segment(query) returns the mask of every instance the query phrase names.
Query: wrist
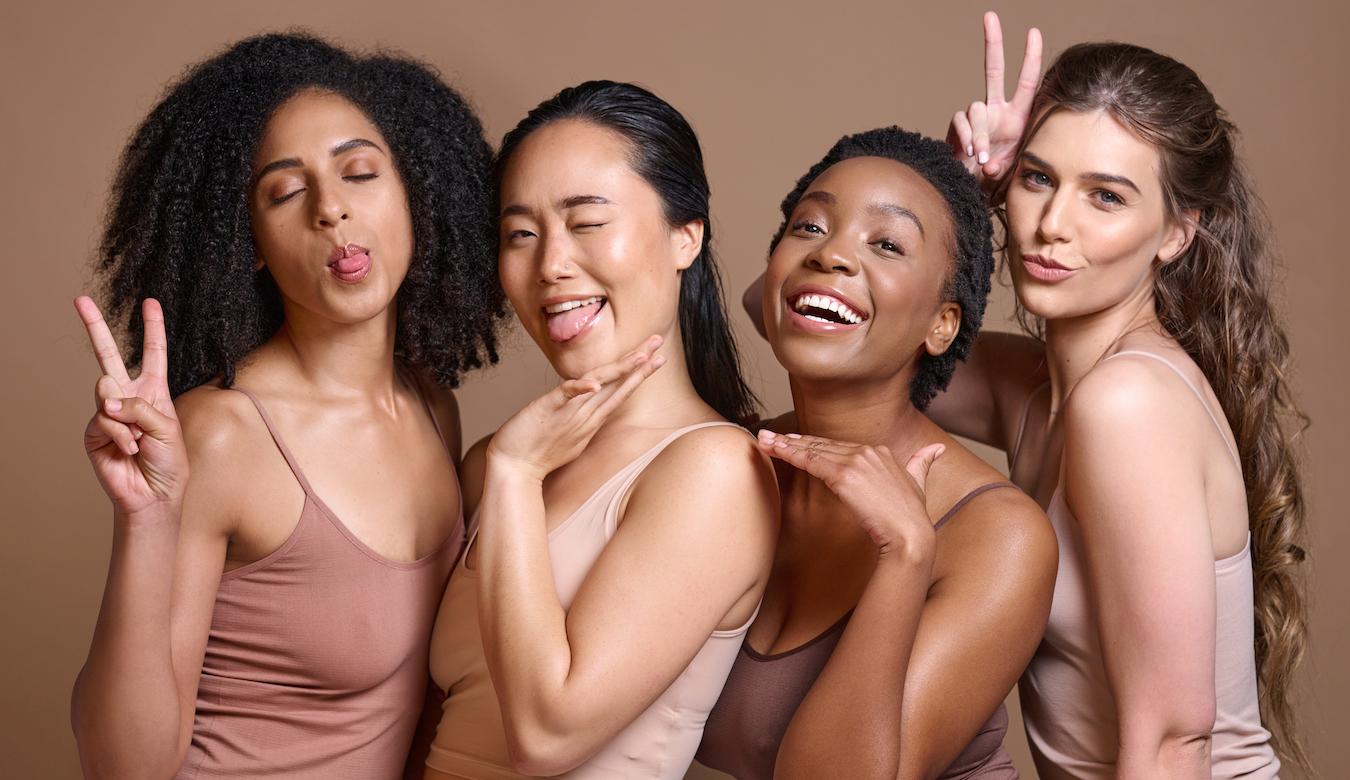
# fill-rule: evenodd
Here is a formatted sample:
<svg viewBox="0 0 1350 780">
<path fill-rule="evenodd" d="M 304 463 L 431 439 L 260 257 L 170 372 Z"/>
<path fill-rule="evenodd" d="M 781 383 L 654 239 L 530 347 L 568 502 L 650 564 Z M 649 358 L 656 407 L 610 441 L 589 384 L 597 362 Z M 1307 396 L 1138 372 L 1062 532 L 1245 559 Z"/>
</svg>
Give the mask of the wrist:
<svg viewBox="0 0 1350 780">
<path fill-rule="evenodd" d="M 169 530 L 176 532 L 180 524 L 182 513 L 182 501 L 158 501 L 141 508 L 134 509 L 114 508 L 114 522 L 116 526 L 129 530 L 140 531 Z"/>
<path fill-rule="evenodd" d="M 508 483 L 513 485 L 542 488 L 542 484 L 547 473 L 541 470 L 537 465 L 521 459 L 495 452 L 489 447 L 486 458 L 485 482 Z"/>
</svg>

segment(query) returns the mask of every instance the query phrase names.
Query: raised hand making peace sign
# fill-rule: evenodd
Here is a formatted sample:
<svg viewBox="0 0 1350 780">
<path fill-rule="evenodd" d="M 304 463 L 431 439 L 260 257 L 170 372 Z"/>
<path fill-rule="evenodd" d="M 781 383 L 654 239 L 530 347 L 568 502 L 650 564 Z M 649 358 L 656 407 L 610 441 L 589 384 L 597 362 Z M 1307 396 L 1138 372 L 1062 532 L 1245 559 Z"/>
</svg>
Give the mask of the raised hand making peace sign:
<svg viewBox="0 0 1350 780">
<path fill-rule="evenodd" d="M 95 385 L 96 411 L 85 430 L 85 447 L 99 481 L 113 503 L 118 516 L 129 517 L 138 515 L 157 505 L 181 505 L 189 471 L 185 444 L 167 384 L 167 346 L 163 313 L 158 302 L 150 298 L 143 302 L 144 337 L 141 370 L 136 378 L 130 378 L 116 342 L 96 303 L 84 295 L 74 302 L 86 329 L 103 374 Z"/>
<path fill-rule="evenodd" d="M 1028 30 L 1025 53 L 1016 88 L 1010 101 L 1005 98 L 1003 38 L 999 16 L 993 11 L 984 14 L 986 97 L 984 101 L 974 101 L 964 110 L 955 113 L 946 138 L 957 156 L 977 178 L 981 173 L 985 182 L 993 182 L 1010 170 L 1020 140 L 1029 120 L 1033 101 L 1040 78 L 1042 42 L 1039 30 L 1033 27 Z"/>
</svg>

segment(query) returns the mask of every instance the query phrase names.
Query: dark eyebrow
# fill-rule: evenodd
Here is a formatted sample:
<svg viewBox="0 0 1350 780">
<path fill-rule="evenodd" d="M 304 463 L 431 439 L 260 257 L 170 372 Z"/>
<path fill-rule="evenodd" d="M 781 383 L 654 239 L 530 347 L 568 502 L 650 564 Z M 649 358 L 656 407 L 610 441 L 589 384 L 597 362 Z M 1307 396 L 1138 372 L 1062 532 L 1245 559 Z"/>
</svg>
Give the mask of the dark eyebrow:
<svg viewBox="0 0 1350 780">
<path fill-rule="evenodd" d="M 558 208 L 562 210 L 570 209 L 585 205 L 611 205 L 612 201 L 602 196 L 596 195 L 574 195 L 562 199 L 557 202 Z M 500 218 L 531 213 L 527 206 L 521 204 L 512 204 L 502 209 L 498 217 Z"/>
<path fill-rule="evenodd" d="M 800 201 L 817 201 L 826 205 L 837 205 L 837 199 L 831 192 L 820 190 L 815 190 L 807 193 L 801 197 Z"/>
<path fill-rule="evenodd" d="M 1127 177 L 1099 172 L 1092 172 L 1079 175 L 1082 180 L 1102 183 L 1117 184 L 1129 188 L 1137 194 L 1141 194 L 1137 185 Z M 1028 151 L 1023 151 L 1023 158 L 1036 167 L 1045 169 L 1052 173 L 1056 172 L 1054 167 L 1046 161 Z"/>
<path fill-rule="evenodd" d="M 302 160 L 293 157 L 276 160 L 262 167 L 252 179 L 255 184 L 268 174 L 277 170 L 284 169 L 303 167 Z M 362 138 L 353 138 L 338 144 L 331 149 L 330 155 L 335 157 L 357 148 L 372 148 L 383 153 L 382 149 L 372 141 Z"/>
<path fill-rule="evenodd" d="M 868 210 L 874 213 L 889 216 L 902 218 L 911 220 L 919 230 L 920 234 L 926 238 L 926 234 L 923 226 L 917 215 L 908 209 L 893 203 L 885 202 L 878 202 L 869 205 Z"/>
</svg>

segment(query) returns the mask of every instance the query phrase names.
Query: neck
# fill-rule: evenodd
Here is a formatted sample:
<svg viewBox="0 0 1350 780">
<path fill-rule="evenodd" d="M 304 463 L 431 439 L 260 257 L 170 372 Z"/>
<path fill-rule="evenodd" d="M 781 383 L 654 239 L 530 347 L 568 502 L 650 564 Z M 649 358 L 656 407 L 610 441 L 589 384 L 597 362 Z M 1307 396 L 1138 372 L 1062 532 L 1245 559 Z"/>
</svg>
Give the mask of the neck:
<svg viewBox="0 0 1350 780">
<path fill-rule="evenodd" d="M 1159 326 L 1155 302 L 1151 285 L 1142 285 L 1138 290 L 1119 304 L 1098 312 L 1077 317 L 1047 320 L 1045 324 L 1046 351 L 1051 383 L 1051 412 L 1059 410 L 1073 388 L 1126 334 L 1139 329 Z"/>
<path fill-rule="evenodd" d="M 790 381 L 798 432 L 852 443 L 887 446 L 899 456 L 903 454 L 907 457 L 924 430 L 927 419 L 912 403 L 909 396 L 909 384 L 913 372 L 905 371 L 882 382 L 802 381 L 794 377 Z"/>
<path fill-rule="evenodd" d="M 393 306 L 370 320 L 353 324 L 336 323 L 295 311 L 298 307 L 287 304 L 285 322 L 271 342 L 274 348 L 287 354 L 303 382 L 310 385 L 312 394 L 338 399 L 358 398 L 392 405 L 396 384 L 394 367 L 395 320 Z"/>
<path fill-rule="evenodd" d="M 628 399 L 611 414 L 597 434 L 598 438 L 608 435 L 619 435 L 634 429 L 656 429 L 669 428 L 674 421 L 685 420 L 682 424 L 696 422 L 709 415 L 710 411 L 697 392 L 689 375 L 680 332 L 677 326 L 665 338 L 662 345 L 653 356 L 660 355 L 666 361 L 661 367 L 641 383 Z"/>
</svg>

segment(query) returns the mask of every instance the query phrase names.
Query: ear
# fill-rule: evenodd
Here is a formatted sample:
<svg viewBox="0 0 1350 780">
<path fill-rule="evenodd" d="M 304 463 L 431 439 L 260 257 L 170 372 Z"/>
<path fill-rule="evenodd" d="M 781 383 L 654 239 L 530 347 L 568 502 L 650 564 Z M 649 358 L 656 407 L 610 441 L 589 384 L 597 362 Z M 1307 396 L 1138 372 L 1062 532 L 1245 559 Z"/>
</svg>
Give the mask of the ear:
<svg viewBox="0 0 1350 780">
<path fill-rule="evenodd" d="M 1158 261 L 1163 264 L 1170 262 L 1183 254 L 1193 241 L 1199 218 L 1199 210 L 1191 209 L 1183 212 L 1179 220 L 1173 220 L 1168 228 L 1164 241 L 1157 254 Z"/>
<path fill-rule="evenodd" d="M 677 256 L 676 270 L 682 271 L 690 267 L 697 258 L 702 249 L 705 226 L 702 220 L 694 220 L 674 229 L 672 233 L 672 238 Z"/>
<path fill-rule="evenodd" d="M 961 323 L 962 311 L 958 303 L 949 301 L 942 303 L 936 314 L 923 343 L 929 355 L 942 355 L 948 349 L 958 333 Z"/>
</svg>

